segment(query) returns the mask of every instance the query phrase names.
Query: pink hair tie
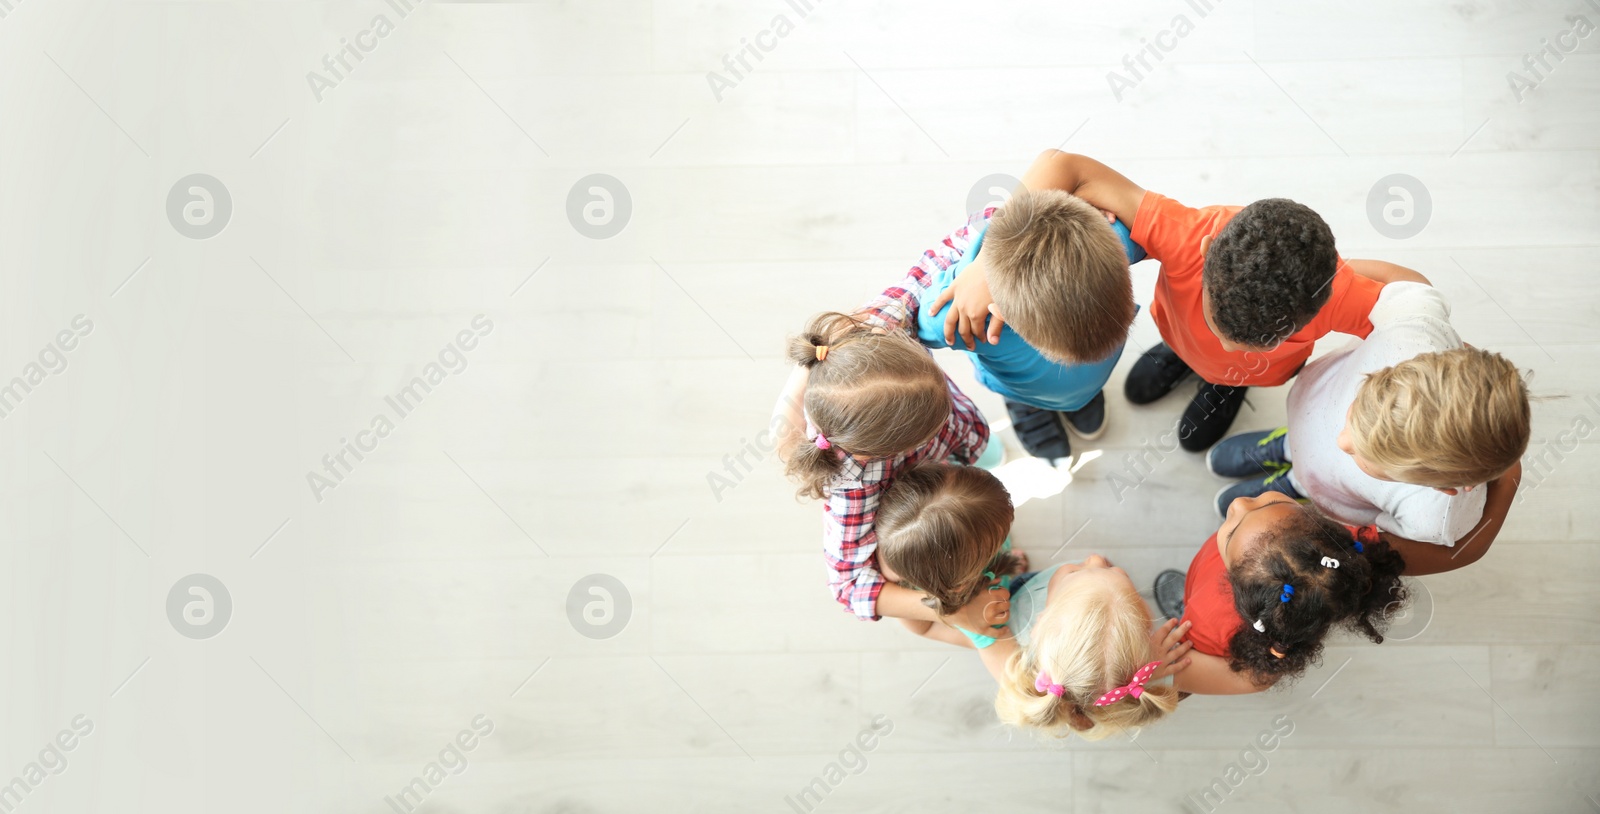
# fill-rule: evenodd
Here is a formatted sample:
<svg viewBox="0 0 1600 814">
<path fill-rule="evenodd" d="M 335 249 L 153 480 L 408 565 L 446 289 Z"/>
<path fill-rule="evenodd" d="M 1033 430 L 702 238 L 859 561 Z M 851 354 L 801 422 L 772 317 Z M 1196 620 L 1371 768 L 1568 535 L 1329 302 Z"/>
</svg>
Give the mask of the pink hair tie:
<svg viewBox="0 0 1600 814">
<path fill-rule="evenodd" d="M 1065 689 L 1062 685 L 1053 683 L 1051 678 L 1047 671 L 1041 671 L 1036 679 L 1035 686 L 1036 691 L 1060 697 L 1064 696 Z"/>
<path fill-rule="evenodd" d="M 814 439 L 815 446 L 821 450 L 827 450 L 831 448 L 832 444 L 823 434 L 819 432 Z"/>
<path fill-rule="evenodd" d="M 1099 697 L 1092 705 L 1097 706 L 1107 706 L 1128 696 L 1138 699 L 1144 692 L 1143 685 L 1160 667 L 1163 662 L 1153 661 L 1140 668 L 1134 675 L 1129 684 L 1116 688 Z"/>
</svg>

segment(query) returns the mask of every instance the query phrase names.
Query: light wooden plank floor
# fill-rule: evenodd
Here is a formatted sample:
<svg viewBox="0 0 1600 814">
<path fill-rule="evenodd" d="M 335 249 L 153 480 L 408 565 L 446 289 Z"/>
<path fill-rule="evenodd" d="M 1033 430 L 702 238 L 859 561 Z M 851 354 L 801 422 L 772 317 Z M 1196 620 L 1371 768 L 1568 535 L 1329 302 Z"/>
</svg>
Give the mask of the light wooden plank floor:
<svg viewBox="0 0 1600 814">
<path fill-rule="evenodd" d="M 1600 24 L 1595 0 L 1052 3 L 612 0 L 568 4 L 0 2 L 0 381 L 49 367 L 0 422 L 0 506 L 8 622 L 0 626 L 1 778 L 21 777 L 19 811 L 327 811 L 586 812 L 976 811 L 1600 811 L 1600 702 L 1590 686 L 1600 665 L 1600 433 L 1563 442 L 1600 419 L 1600 40 L 1570 34 L 1574 14 Z M 1462 335 L 1535 371 L 1535 444 L 1546 468 L 1485 562 L 1426 581 L 1416 636 L 1380 647 L 1342 640 L 1298 686 L 1248 699 L 1199 698 L 1136 740 L 1046 743 L 995 724 L 991 683 L 975 659 L 842 614 L 825 591 L 816 506 L 796 502 L 774 459 L 749 451 L 783 376 L 782 340 L 815 310 L 853 307 L 961 221 L 973 184 L 1056 146 L 1101 157 L 1146 186 L 1196 205 L 1290 195 L 1325 215 L 1345 254 L 1413 265 L 1450 296 Z M 1167 453 L 1140 488 L 1120 494 L 1111 481 L 1172 424 L 1178 400 L 1134 409 L 1119 394 L 1128 366 L 1158 335 L 1143 315 L 1110 392 L 1111 429 L 1062 491 L 1022 503 L 1014 536 L 1039 564 L 1103 551 L 1145 584 L 1162 568 L 1183 567 L 1213 527 L 1214 480 L 1195 456 Z M 1418 178 L 1432 197 L 1427 226 L 1404 240 L 1381 235 L 1366 208 L 1370 188 L 1396 172 Z M 225 229 L 201 240 L 181 233 L 167 202 L 179 178 L 210 175 L 232 202 Z M 593 173 L 615 178 L 630 210 L 621 232 L 597 239 L 575 227 L 568 191 Z M 191 573 L 226 586 L 226 625 L 207 639 L 181 617 Z M 609 639 L 581 620 L 592 574 L 627 592 Z M 1254 390 L 1240 430 L 1281 424 L 1285 388 Z M 1151 41 L 1174 46 L 1118 93 L 1107 80 Z M 940 358 L 994 420 L 1005 412 L 957 356 Z M 433 363 L 435 382 L 413 410 L 386 402 Z M 1523 60 L 1546 41 L 1577 45 L 1535 76 Z M 94 326 L 59 355 L 43 349 L 80 314 Z M 722 61 L 749 42 L 773 45 L 734 77 Z M 835 761 L 844 773 L 818 802 L 797 799 Z M 1259 732 L 1293 726 L 1273 753 L 1249 751 Z M 93 724 L 68 750 L 50 745 L 77 720 Z M 1156 268 L 1143 263 L 1134 278 L 1147 303 Z M 309 484 L 341 452 L 337 483 Z M 736 484 L 709 482 L 743 453 Z M 848 751 L 877 722 L 871 750 Z"/>
</svg>

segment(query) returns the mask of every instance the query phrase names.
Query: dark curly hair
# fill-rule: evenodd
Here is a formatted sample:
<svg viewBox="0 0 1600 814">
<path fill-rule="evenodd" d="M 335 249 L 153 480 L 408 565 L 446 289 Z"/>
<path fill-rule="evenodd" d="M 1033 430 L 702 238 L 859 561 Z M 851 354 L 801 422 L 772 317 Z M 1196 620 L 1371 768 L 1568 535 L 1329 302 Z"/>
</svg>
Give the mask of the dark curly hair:
<svg viewBox="0 0 1600 814">
<path fill-rule="evenodd" d="M 1245 623 L 1235 632 L 1229 644 L 1231 670 L 1252 675 L 1262 684 L 1298 676 L 1320 659 L 1326 634 L 1335 627 L 1362 634 L 1375 643 L 1383 642 L 1382 632 L 1391 616 L 1401 609 L 1409 596 L 1400 576 L 1406 564 L 1400 554 L 1379 539 L 1359 545 L 1347 527 L 1304 506 L 1270 532 L 1270 538 L 1241 556 L 1229 570 L 1236 609 Z M 1293 587 L 1288 602 L 1282 601 L 1286 585 Z M 1264 631 L 1254 627 L 1259 620 Z"/>
<path fill-rule="evenodd" d="M 1256 348 L 1271 348 L 1310 322 L 1328 299 L 1338 261 L 1333 234 L 1325 221 L 1308 207 L 1288 199 L 1275 198 L 1256 201 L 1238 212 L 1213 239 L 1204 260 L 1203 287 L 1210 301 L 1211 317 L 1218 331 L 1230 341 Z"/>
</svg>

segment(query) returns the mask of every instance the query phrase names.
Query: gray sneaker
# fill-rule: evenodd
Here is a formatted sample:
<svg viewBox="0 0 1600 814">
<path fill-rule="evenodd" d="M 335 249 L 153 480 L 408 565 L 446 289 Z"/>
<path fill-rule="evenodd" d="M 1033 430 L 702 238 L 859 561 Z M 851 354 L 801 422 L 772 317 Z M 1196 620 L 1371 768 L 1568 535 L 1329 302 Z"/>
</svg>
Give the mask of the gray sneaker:
<svg viewBox="0 0 1600 814">
<path fill-rule="evenodd" d="M 1169 619 L 1181 618 L 1184 606 L 1185 572 L 1169 569 L 1163 571 L 1156 577 L 1153 592 L 1158 609 Z"/>
</svg>

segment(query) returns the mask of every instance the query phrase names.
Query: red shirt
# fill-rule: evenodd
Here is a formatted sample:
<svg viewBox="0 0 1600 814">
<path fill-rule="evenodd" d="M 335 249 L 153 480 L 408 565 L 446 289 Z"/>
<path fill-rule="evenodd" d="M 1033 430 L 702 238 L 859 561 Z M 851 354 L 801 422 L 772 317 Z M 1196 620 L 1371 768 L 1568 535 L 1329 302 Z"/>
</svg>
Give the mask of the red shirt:
<svg viewBox="0 0 1600 814">
<path fill-rule="evenodd" d="M 1374 329 L 1369 318 L 1383 284 L 1355 274 L 1340 258 L 1332 283 L 1329 299 L 1311 322 L 1270 351 L 1226 351 L 1204 320 L 1202 302 L 1202 273 L 1205 256 L 1199 251 L 1202 237 L 1215 236 L 1242 207 L 1216 206 L 1193 209 L 1149 190 L 1142 199 L 1131 228 L 1131 237 L 1161 264 L 1150 311 L 1164 341 L 1207 382 L 1222 385 L 1276 386 L 1286 383 L 1310 357 L 1316 340 L 1329 332 L 1340 332 L 1364 338 Z"/>
<path fill-rule="evenodd" d="M 1194 557 L 1186 575 L 1183 619 L 1193 622 L 1187 637 L 1195 650 L 1210 655 L 1228 658 L 1230 653 L 1229 645 L 1233 636 L 1244 623 L 1236 609 L 1230 580 L 1217 543 L 1217 535 L 1213 534 Z M 1354 538 L 1365 544 L 1373 544 L 1379 539 L 1377 526 L 1354 527 L 1346 526 Z"/>
<path fill-rule="evenodd" d="M 1234 597 L 1226 568 L 1218 548 L 1217 537 L 1213 533 L 1194 558 L 1186 574 L 1183 619 L 1193 623 L 1187 635 L 1195 650 L 1209 655 L 1227 658 L 1230 652 L 1228 644 L 1243 622 L 1234 606 Z"/>
</svg>

